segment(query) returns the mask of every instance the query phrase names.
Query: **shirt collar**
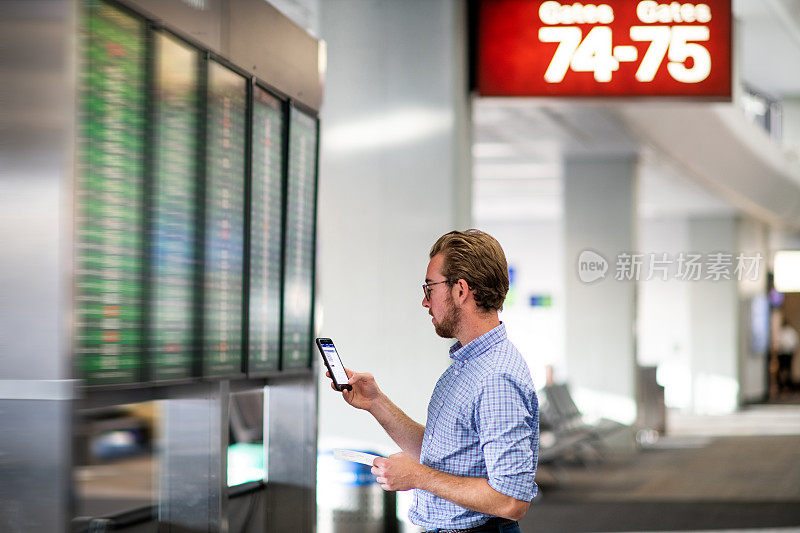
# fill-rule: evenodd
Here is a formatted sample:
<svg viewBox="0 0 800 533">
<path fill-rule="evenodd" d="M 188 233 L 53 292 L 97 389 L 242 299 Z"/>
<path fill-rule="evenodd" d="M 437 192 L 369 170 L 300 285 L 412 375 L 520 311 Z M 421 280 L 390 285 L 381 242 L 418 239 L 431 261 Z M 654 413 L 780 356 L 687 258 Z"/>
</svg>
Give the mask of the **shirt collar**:
<svg viewBox="0 0 800 533">
<path fill-rule="evenodd" d="M 481 335 L 464 346 L 458 341 L 451 346 L 449 352 L 452 359 L 460 361 L 464 361 L 472 357 L 480 354 L 486 351 L 489 347 L 502 341 L 507 339 L 505 325 L 501 322 L 498 326 Z"/>
</svg>

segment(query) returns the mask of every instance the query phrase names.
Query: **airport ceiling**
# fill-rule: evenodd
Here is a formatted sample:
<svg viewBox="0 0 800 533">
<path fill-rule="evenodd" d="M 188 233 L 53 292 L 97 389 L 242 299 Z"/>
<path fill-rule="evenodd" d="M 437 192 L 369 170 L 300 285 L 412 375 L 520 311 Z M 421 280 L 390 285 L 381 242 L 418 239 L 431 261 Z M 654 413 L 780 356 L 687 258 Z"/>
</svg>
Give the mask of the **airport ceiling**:
<svg viewBox="0 0 800 533">
<path fill-rule="evenodd" d="M 800 0 L 734 0 L 734 15 L 737 22 L 735 31 L 741 32 L 741 45 L 738 50 L 743 79 L 750 87 L 776 97 L 800 96 L 800 26 Z"/>
<path fill-rule="evenodd" d="M 781 205 L 771 206 L 781 198 L 763 198 L 762 205 L 755 205 L 747 199 L 747 191 L 725 191 L 726 185 L 692 170 L 696 168 L 729 172 L 737 169 L 712 168 L 709 161 L 699 161 L 697 166 L 669 149 L 668 137 L 655 125 L 648 131 L 651 120 L 637 120 L 639 114 L 661 121 L 672 105 L 686 118 L 687 104 L 657 104 L 584 102 L 510 98 L 475 98 L 473 108 L 473 213 L 476 221 L 557 219 L 561 215 L 562 157 L 570 153 L 638 153 L 640 162 L 638 208 L 641 217 L 693 216 L 743 211 L 768 222 L 781 225 L 781 217 L 795 218 L 794 209 Z M 739 36 L 736 55 L 741 78 L 748 88 L 774 98 L 800 97 L 800 0 L 734 0 L 735 31 Z M 707 104 L 708 109 L 696 108 L 702 117 L 720 125 L 730 124 L 730 120 L 732 104 Z M 776 189 L 797 188 L 800 195 L 800 170 L 795 166 L 775 177 Z M 768 154 L 754 155 L 748 168 L 769 170 L 777 164 L 768 158 L 781 158 L 780 150 Z M 747 129 L 741 136 L 760 142 L 766 135 L 744 119 L 734 127 Z M 717 146 L 717 151 L 724 152 L 726 146 Z M 728 149 L 742 151 L 740 145 Z M 710 142 L 706 137 L 696 142 Z"/>
<path fill-rule="evenodd" d="M 475 221 L 488 220 L 555 219 L 561 215 L 562 155 L 569 151 L 623 152 L 638 151 L 640 161 L 638 207 L 641 217 L 689 216 L 742 211 L 773 224 L 800 227 L 800 212 L 788 199 L 800 195 L 800 166 L 786 159 L 757 126 L 748 124 L 729 103 L 726 110 L 713 103 L 700 111 L 706 137 L 684 138 L 684 151 L 672 149 L 671 130 L 694 111 L 688 106 L 676 105 L 676 120 L 668 108 L 636 104 L 580 105 L 513 99 L 475 99 L 473 110 L 473 210 Z M 732 0 L 739 45 L 735 53 L 741 80 L 751 90 L 776 99 L 800 96 L 800 0 Z M 268 0 L 311 33 L 318 36 L 320 2 L 331 0 Z M 730 147 L 718 144 L 708 151 L 723 155 L 727 151 L 741 156 L 727 164 L 707 156 L 705 160 L 687 161 L 692 156 L 692 145 L 707 143 L 709 134 L 729 138 Z M 754 190 L 745 185 L 732 190 L 714 176 L 722 173 L 739 184 L 757 181 L 761 189 Z M 728 131 L 730 126 L 743 131 Z"/>
<path fill-rule="evenodd" d="M 735 208 L 696 180 L 669 155 L 648 144 L 636 142 L 636 135 L 614 107 L 592 104 L 548 103 L 544 105 L 529 99 L 484 99 L 475 99 L 473 109 L 473 216 L 476 221 L 548 220 L 560 218 L 562 211 L 562 157 L 566 154 L 639 154 L 639 214 L 645 217 L 684 216 L 734 212 Z"/>
</svg>

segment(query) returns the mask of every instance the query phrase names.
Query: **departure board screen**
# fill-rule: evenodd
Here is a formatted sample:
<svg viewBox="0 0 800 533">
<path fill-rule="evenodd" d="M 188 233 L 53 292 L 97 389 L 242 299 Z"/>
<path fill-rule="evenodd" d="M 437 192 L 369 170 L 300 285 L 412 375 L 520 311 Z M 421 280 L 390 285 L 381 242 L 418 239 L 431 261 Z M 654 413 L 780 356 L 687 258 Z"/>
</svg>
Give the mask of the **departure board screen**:
<svg viewBox="0 0 800 533">
<path fill-rule="evenodd" d="M 282 219 L 283 133 L 285 121 L 282 102 L 259 87 L 255 87 L 253 98 L 251 219 L 249 313 L 249 350 L 248 373 L 253 374 L 277 369 L 279 364 L 280 340 L 281 258 Z"/>
<path fill-rule="evenodd" d="M 315 245 L 317 124 L 316 119 L 292 107 L 290 118 L 286 229 L 284 277 L 283 328 L 282 368 L 287 369 L 305 368 L 310 365 L 313 330 L 312 322 Z"/>
<path fill-rule="evenodd" d="M 146 88 L 144 22 L 103 3 L 88 3 L 83 21 L 84 37 L 84 53 L 80 79 L 79 168 L 76 185 L 75 328 L 76 371 L 88 386 L 135 382 L 140 378 L 142 341 L 143 191 Z"/>
<path fill-rule="evenodd" d="M 207 376 L 227 376 L 241 373 L 242 351 L 242 319 L 244 208 L 246 108 L 247 87 L 245 78 L 213 61 L 208 61 L 206 189 L 205 194 L 205 216 L 203 352 L 203 374 Z"/>
<path fill-rule="evenodd" d="M 194 347 L 194 280 L 196 225 L 197 166 L 199 52 L 167 34 L 155 34 L 154 100 L 154 133 L 156 141 L 152 190 L 151 251 L 150 343 L 151 379 L 157 381 L 191 377 Z"/>
</svg>

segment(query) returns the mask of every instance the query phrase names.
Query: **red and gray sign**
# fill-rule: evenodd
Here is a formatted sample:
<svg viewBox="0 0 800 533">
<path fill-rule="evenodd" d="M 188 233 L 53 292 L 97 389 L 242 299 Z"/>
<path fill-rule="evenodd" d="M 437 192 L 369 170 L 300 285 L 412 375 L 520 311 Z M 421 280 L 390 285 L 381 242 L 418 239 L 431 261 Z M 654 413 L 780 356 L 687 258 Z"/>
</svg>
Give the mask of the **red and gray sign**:
<svg viewBox="0 0 800 533">
<path fill-rule="evenodd" d="M 624 0 L 607 0 L 599 4 L 530 0 L 481 0 L 479 14 L 477 70 L 478 91 L 482 96 L 679 97 L 725 100 L 731 99 L 731 67 L 732 31 L 731 0 L 707 0 L 701 3 Z"/>
</svg>

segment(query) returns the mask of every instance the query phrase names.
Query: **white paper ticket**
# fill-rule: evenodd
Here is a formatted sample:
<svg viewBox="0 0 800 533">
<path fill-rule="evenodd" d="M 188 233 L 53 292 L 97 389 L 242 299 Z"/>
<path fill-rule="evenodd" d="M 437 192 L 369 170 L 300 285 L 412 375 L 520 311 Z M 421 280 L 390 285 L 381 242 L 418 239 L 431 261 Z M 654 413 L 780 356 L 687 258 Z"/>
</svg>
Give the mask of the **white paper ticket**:
<svg viewBox="0 0 800 533">
<path fill-rule="evenodd" d="M 334 449 L 334 458 L 341 460 L 345 460 L 360 463 L 365 465 L 372 466 L 375 459 L 381 456 L 351 450 L 341 449 Z"/>
</svg>

